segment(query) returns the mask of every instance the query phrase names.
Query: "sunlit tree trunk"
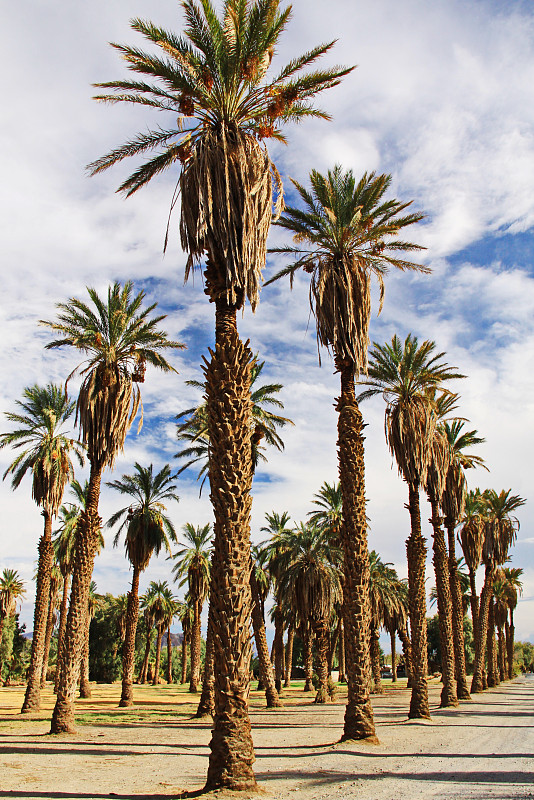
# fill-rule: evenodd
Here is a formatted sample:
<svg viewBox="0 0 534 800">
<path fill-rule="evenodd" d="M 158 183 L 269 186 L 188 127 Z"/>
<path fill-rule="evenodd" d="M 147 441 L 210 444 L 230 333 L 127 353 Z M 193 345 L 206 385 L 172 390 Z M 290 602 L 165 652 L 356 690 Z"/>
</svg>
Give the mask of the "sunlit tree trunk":
<svg viewBox="0 0 534 800">
<path fill-rule="evenodd" d="M 206 789 L 253 790 L 257 786 L 253 771 L 254 754 L 248 708 L 251 651 L 250 630 L 251 602 L 250 579 L 250 520 L 252 499 L 250 493 L 252 484 L 250 370 L 252 355 L 248 345 L 241 342 L 236 327 L 236 308 L 227 304 L 225 286 L 217 286 L 209 264 L 206 273 L 206 289 L 215 303 L 216 313 L 215 349 L 205 371 L 209 439 L 210 443 L 209 458 L 210 493 L 214 515 L 214 532 L 211 583 L 215 653 L 215 708 Z"/>
<path fill-rule="evenodd" d="M 208 613 L 208 620 L 204 669 L 201 695 L 195 716 L 197 718 L 202 718 L 213 715 L 214 711 L 214 651 L 213 628 L 213 615 L 211 602 L 210 601 Z"/>
<path fill-rule="evenodd" d="M 59 683 L 60 661 L 59 655 L 61 651 L 65 632 L 68 606 L 68 600 L 70 584 L 70 573 L 66 573 L 63 577 L 63 585 L 62 600 L 60 608 L 60 614 L 58 631 L 57 646 L 56 666 L 54 682 L 54 692 L 57 692 L 57 688 Z"/>
<path fill-rule="evenodd" d="M 293 652 L 294 638 L 295 632 L 293 623 L 290 623 L 288 630 L 288 635 L 286 651 L 286 660 L 285 679 L 284 684 L 285 688 L 290 688 L 291 682 L 291 676 L 293 660 Z"/>
<path fill-rule="evenodd" d="M 488 622 L 490 602 L 492 598 L 492 588 L 494 576 L 494 568 L 491 562 L 487 562 L 485 568 L 485 578 L 480 600 L 479 612 L 477 630 L 475 640 L 475 656 L 473 676 L 471 687 L 471 693 L 481 692 L 485 688 L 483 674 L 484 670 L 488 630 Z"/>
<path fill-rule="evenodd" d="M 84 640 L 80 669 L 80 679 L 79 696 L 86 699 L 91 697 L 91 689 L 89 681 L 89 636 L 91 619 L 89 613 L 86 613 Z"/>
<path fill-rule="evenodd" d="M 44 531 L 41 537 L 38 548 L 39 555 L 37 575 L 36 596 L 34 612 L 33 633 L 30 663 L 28 675 L 28 681 L 21 713 L 28 713 L 40 711 L 41 677 L 44 653 L 50 594 L 51 573 L 53 562 L 52 529 L 52 516 L 46 509 L 42 512 L 44 519 Z"/>
<path fill-rule="evenodd" d="M 191 634 L 190 663 L 190 681 L 189 692 L 194 693 L 198 692 L 198 683 L 200 679 L 201 634 L 201 605 L 199 600 L 195 599 L 193 603 L 193 622 Z"/>
<path fill-rule="evenodd" d="M 322 704 L 329 702 L 330 698 L 328 688 L 328 643 L 327 638 L 326 623 L 324 619 L 321 619 L 316 622 L 315 627 L 317 650 L 317 670 L 319 683 L 315 699 L 315 703 Z"/>
<path fill-rule="evenodd" d="M 140 673 L 139 678 L 139 684 L 144 684 L 147 680 L 151 645 L 152 637 L 152 627 L 149 625 L 147 628 L 146 636 L 145 651 Z"/>
<path fill-rule="evenodd" d="M 265 691 L 267 707 L 281 707 L 281 703 L 276 689 L 274 675 L 270 659 L 265 630 L 265 626 L 261 611 L 258 588 L 253 566 L 251 566 L 251 572 L 250 577 L 252 596 L 252 624 L 254 633 L 256 648 L 258 655 L 260 678 Z"/>
<path fill-rule="evenodd" d="M 173 682 L 172 671 L 172 646 L 170 626 L 169 624 L 167 631 L 167 683 L 170 684 Z"/>
<path fill-rule="evenodd" d="M 395 629 L 393 628 L 390 632 L 391 651 L 392 683 L 397 682 L 396 647 L 396 638 Z"/>
<path fill-rule="evenodd" d="M 421 528 L 419 498 L 419 486 L 417 482 L 409 483 L 409 508 L 411 523 L 411 532 L 406 544 L 408 567 L 409 608 L 412 654 L 412 690 L 409 714 L 409 718 L 430 718 L 428 699 L 428 687 L 427 676 L 428 670 L 427 647 L 425 578 L 426 548 L 425 541 L 421 533 Z"/>
<path fill-rule="evenodd" d="M 497 651 L 495 639 L 495 626 L 494 603 L 493 598 L 491 598 L 489 607 L 488 620 L 487 651 L 487 683 L 490 688 L 497 686 L 499 682 L 497 662 Z"/>
<path fill-rule="evenodd" d="M 345 652 L 345 631 L 343 619 L 341 621 L 341 625 L 339 641 L 338 660 L 339 658 L 339 670 L 338 683 L 346 683 Z"/>
<path fill-rule="evenodd" d="M 400 626 L 398 629 L 398 634 L 402 645 L 407 681 L 407 687 L 410 688 L 412 681 L 412 665 L 411 644 L 406 627 Z"/>
<path fill-rule="evenodd" d="M 464 630 L 463 626 L 464 618 L 462 595 L 455 551 L 455 527 L 454 522 L 447 518 L 448 548 L 448 563 L 449 583 L 452 608 L 451 618 L 454 650 L 454 657 L 456 684 L 456 697 L 460 700 L 471 700 L 467 682 Z"/>
<path fill-rule="evenodd" d="M 344 596 L 343 606 L 345 634 L 345 662 L 348 693 L 342 740 L 360 739 L 375 740 L 375 728 L 370 696 L 371 665 L 370 660 L 370 631 L 369 566 L 365 490 L 365 473 L 363 427 L 363 419 L 355 395 L 353 362 L 344 360 L 336 355 L 335 364 L 341 380 L 341 393 L 336 406 L 338 413 L 338 469 L 342 495 L 343 519 L 341 530 L 341 540 L 343 552 Z"/>
<path fill-rule="evenodd" d="M 121 697 L 119 703 L 119 707 L 128 707 L 133 705 L 133 685 L 135 662 L 135 645 L 137 628 L 139 613 L 139 599 L 138 595 L 140 572 L 138 568 L 134 565 L 130 592 L 128 593 L 127 604 L 125 630 L 125 636 L 122 653 L 122 682 Z"/>
<path fill-rule="evenodd" d="M 378 694 L 383 694 L 383 689 L 381 681 L 380 656 L 379 631 L 377 627 L 371 622 L 370 649 L 371 647 L 371 662 L 373 682 L 373 693 Z"/>
<path fill-rule="evenodd" d="M 64 639 L 59 657 L 60 673 L 56 702 L 51 721 L 51 733 L 74 732 L 74 699 L 79 671 L 85 631 L 84 624 L 87 612 L 90 585 L 99 538 L 100 520 L 98 516 L 98 507 L 102 468 L 91 464 L 88 494 L 86 510 L 82 512 L 76 533 L 74 562 L 70 600 Z"/>
<path fill-rule="evenodd" d="M 440 707 L 454 707 L 458 705 L 455 680 L 455 654 L 453 640 L 451 585 L 446 545 L 436 498 L 429 492 L 429 499 L 432 511 L 431 522 L 433 530 L 433 562 L 435 571 L 441 653 L 442 682 L 443 686 L 441 694 Z"/>
<path fill-rule="evenodd" d="M 154 674 L 152 682 L 152 685 L 158 685 L 160 678 L 160 670 L 161 650 L 163 631 L 163 626 L 159 624 L 156 627 L 157 632 L 156 645 L 156 652 Z"/>
<path fill-rule="evenodd" d="M 44 688 L 46 684 L 46 677 L 48 669 L 50 648 L 53 630 L 55 624 L 56 618 L 55 608 L 56 604 L 57 582 L 52 578 L 50 583 L 49 602 L 48 614 L 43 659 L 41 674 L 41 688 Z"/>
<path fill-rule="evenodd" d="M 304 692 L 311 692 L 313 689 L 313 633 L 309 624 L 309 623 L 302 626 L 302 632 L 304 648 L 305 672 L 305 679 Z"/>
<path fill-rule="evenodd" d="M 185 634 L 183 636 L 181 654 L 181 684 L 185 684 L 187 681 L 187 666 L 188 656 L 187 649 L 188 647 L 187 638 Z"/>
</svg>

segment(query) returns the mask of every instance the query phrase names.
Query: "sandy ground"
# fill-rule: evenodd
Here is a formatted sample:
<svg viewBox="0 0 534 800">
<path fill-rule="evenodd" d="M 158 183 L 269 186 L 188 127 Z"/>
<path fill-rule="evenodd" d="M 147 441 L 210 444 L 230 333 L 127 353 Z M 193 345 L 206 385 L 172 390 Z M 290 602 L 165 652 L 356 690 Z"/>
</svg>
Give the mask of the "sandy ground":
<svg viewBox="0 0 534 800">
<path fill-rule="evenodd" d="M 342 728 L 345 695 L 341 692 L 335 705 L 316 707 L 301 690 L 286 691 L 283 709 L 266 711 L 261 695 L 252 693 L 251 712 L 256 756 L 255 773 L 266 800 L 350 798 L 356 800 L 400 800 L 416 798 L 443 800 L 534 798 L 534 676 L 525 676 L 487 692 L 453 710 L 438 710 L 439 684 L 430 686 L 432 722 L 407 722 L 408 690 L 389 686 L 384 695 L 373 697 L 380 745 L 338 743 Z M 206 775 L 210 724 L 190 718 L 195 706 L 187 692 L 176 687 L 136 687 L 136 707 L 125 710 L 116 709 L 119 686 L 95 686 L 92 699 L 78 703 L 78 734 L 53 737 L 46 734 L 53 696 L 47 688 L 42 714 L 29 718 L 20 716 L 21 688 L 0 688 L 0 796 L 28 800 L 98 800 L 102 798 L 168 800 L 182 796 L 199 796 Z"/>
</svg>

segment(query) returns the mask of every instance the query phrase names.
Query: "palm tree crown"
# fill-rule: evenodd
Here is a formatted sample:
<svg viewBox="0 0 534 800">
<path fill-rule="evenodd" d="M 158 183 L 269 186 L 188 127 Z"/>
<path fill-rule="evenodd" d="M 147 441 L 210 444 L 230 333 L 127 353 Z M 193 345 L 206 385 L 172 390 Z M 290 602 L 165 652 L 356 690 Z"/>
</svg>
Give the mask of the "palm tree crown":
<svg viewBox="0 0 534 800">
<path fill-rule="evenodd" d="M 25 593 L 24 583 L 20 577 L 17 571 L 6 568 L 0 576 L 0 622 L 13 614 L 15 609 L 17 600 L 23 597 Z"/>
<path fill-rule="evenodd" d="M 384 195 L 391 183 L 391 176 L 365 173 L 357 184 L 351 169 L 345 172 L 337 165 L 324 176 L 314 170 L 310 174 L 311 192 L 293 180 L 304 206 L 304 210 L 287 207 L 277 224 L 294 233 L 295 244 L 291 247 L 272 248 L 271 252 L 289 254 L 295 261 L 272 278 L 268 283 L 289 274 L 292 282 L 296 271 L 301 268 L 311 274 L 310 301 L 317 323 L 317 336 L 319 344 L 332 349 L 335 354 L 351 362 L 357 372 L 366 371 L 370 312 L 370 276 L 375 275 L 379 281 L 382 299 L 384 290 L 383 277 L 391 265 L 400 269 L 428 272 L 427 268 L 398 257 L 405 252 L 421 250 L 420 246 L 395 238 L 400 230 L 422 219 L 424 215 L 416 213 L 403 214 L 410 204 L 384 200 Z"/>
<path fill-rule="evenodd" d="M 183 344 L 169 340 L 166 333 L 158 328 L 158 324 L 165 316 L 150 316 L 157 303 L 141 309 L 145 293 L 140 292 L 134 296 L 132 281 L 122 286 L 116 281 L 108 290 L 107 302 L 101 299 L 93 288 L 87 287 L 92 306 L 76 298 L 71 298 L 68 303 L 57 303 L 59 312 L 57 321 L 40 321 L 60 334 L 60 338 L 48 343 L 47 349 L 70 345 L 88 356 L 86 362 L 76 367 L 67 380 L 77 371 L 84 377 L 79 394 L 76 411 L 82 432 L 83 441 L 87 448 L 90 461 L 99 466 L 113 466 L 116 455 L 123 447 L 126 435 L 137 413 L 141 400 L 139 387 L 133 384 L 143 382 L 146 362 L 166 372 L 175 371 L 162 354 L 162 350 L 184 348 Z"/>
<path fill-rule="evenodd" d="M 385 429 L 388 445 L 397 462 L 399 471 L 408 483 L 425 482 L 432 453 L 432 445 L 438 420 L 436 403 L 431 391 L 442 386 L 443 381 L 464 377 L 441 360 L 445 354 L 435 352 L 436 344 L 428 339 L 420 345 L 416 336 L 409 333 L 404 342 L 394 335 L 390 343 L 383 344 L 373 343 L 367 378 L 358 382 L 369 387 L 361 392 L 358 399 L 362 400 L 381 393 L 386 401 L 386 416 Z"/>
<path fill-rule="evenodd" d="M 487 489 L 483 494 L 483 499 L 486 523 L 484 541 L 482 551 L 482 556 L 485 561 L 490 561 L 496 565 L 503 564 L 506 560 L 509 548 L 516 538 L 520 526 L 519 522 L 512 512 L 526 503 L 526 500 L 517 495 L 511 495 L 511 489 L 498 493 L 492 489 Z"/>
<path fill-rule="evenodd" d="M 172 569 L 176 579 L 181 578 L 180 587 L 187 581 L 189 585 L 189 592 L 193 601 L 199 600 L 202 604 L 206 597 L 209 589 L 210 563 L 211 526 L 209 523 L 203 526 L 195 526 L 187 522 L 182 529 L 183 536 L 187 544 L 173 555 L 173 559 L 177 562 Z"/>
<path fill-rule="evenodd" d="M 164 501 L 171 500 L 178 502 L 179 498 L 175 491 L 176 485 L 173 481 L 175 477 L 167 464 L 154 476 L 152 463 L 146 469 L 136 462 L 134 465 L 135 473 L 131 475 L 123 475 L 122 479 L 108 482 L 109 487 L 133 498 L 133 503 L 115 512 L 107 523 L 107 527 L 112 528 L 122 519 L 114 539 L 114 546 L 118 544 L 121 532 L 125 531 L 125 541 L 126 553 L 129 561 L 142 572 L 147 566 L 154 551 L 157 556 L 163 547 L 170 553 L 169 539 L 176 542 L 176 533 L 173 523 L 165 513 L 166 507 Z"/>
<path fill-rule="evenodd" d="M 118 190 L 130 195 L 168 167 L 181 163 L 180 189 L 182 196 L 181 236 L 183 249 L 189 253 L 186 275 L 205 250 L 217 262 L 226 261 L 224 281 L 228 302 L 240 308 L 246 293 L 254 309 L 258 300 L 259 280 L 265 260 L 265 241 L 272 214 L 272 181 L 281 182 L 260 140 L 268 137 L 284 141 L 281 125 L 308 116 L 329 117 L 310 102 L 319 91 L 335 86 L 352 68 L 335 68 L 298 75 L 332 47 L 334 42 L 321 45 L 291 61 L 270 81 L 266 76 L 276 44 L 289 20 L 291 8 L 279 9 L 280 0 L 225 0 L 222 16 L 218 17 L 210 0 L 182 0 L 186 20 L 185 35 L 180 37 L 145 20 L 133 19 L 130 26 L 163 52 L 157 56 L 129 46 L 114 44 L 129 69 L 155 81 L 125 80 L 97 84 L 110 92 L 95 99 L 110 103 L 125 102 L 151 106 L 173 119 L 169 126 L 142 133 L 88 166 L 92 175 L 106 169 L 127 157 L 156 152 L 123 182 Z"/>
<path fill-rule="evenodd" d="M 74 409 L 74 403 L 69 401 L 64 391 L 59 387 L 51 383 L 44 387 L 34 386 L 26 387 L 23 394 L 24 400 L 16 402 L 22 413 L 6 412 L 6 417 L 17 426 L 12 432 L 0 434 L 0 449 L 10 445 L 14 448 L 23 450 L 6 470 L 3 476 L 12 475 L 12 487 L 17 489 L 28 469 L 32 472 L 32 496 L 36 503 L 52 516 L 57 515 L 66 484 L 73 478 L 73 467 L 69 454 L 74 453 L 80 464 L 83 464 L 82 449 L 80 444 L 62 432 L 61 428 L 71 415 Z"/>
</svg>

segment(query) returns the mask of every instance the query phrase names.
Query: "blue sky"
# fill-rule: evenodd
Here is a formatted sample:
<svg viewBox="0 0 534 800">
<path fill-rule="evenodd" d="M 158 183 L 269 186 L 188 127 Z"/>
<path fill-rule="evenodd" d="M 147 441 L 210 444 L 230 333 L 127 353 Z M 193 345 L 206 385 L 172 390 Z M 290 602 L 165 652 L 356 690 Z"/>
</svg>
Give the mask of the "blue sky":
<svg viewBox="0 0 534 800">
<path fill-rule="evenodd" d="M 411 237 L 427 247 L 423 260 L 432 268 L 431 276 L 389 275 L 382 316 L 373 315 L 370 338 L 383 342 L 395 333 L 433 339 L 467 378 L 455 387 L 462 395 L 461 412 L 487 441 L 479 450 L 492 472 L 472 475 L 471 484 L 511 490 L 530 500 L 520 512 L 521 530 L 512 563 L 524 568 L 525 591 L 516 616 L 517 636 L 534 638 L 534 549 L 532 480 L 534 369 L 534 195 L 534 11 L 528 2 L 468 2 L 457 0 L 375 0 L 295 1 L 292 20 L 274 58 L 280 63 L 324 40 L 340 40 L 325 63 L 358 64 L 358 68 L 338 87 L 324 95 L 321 105 L 332 114 L 332 122 L 313 121 L 288 130 L 289 146 L 270 149 L 293 202 L 289 176 L 304 184 L 312 167 L 324 172 L 338 162 L 358 175 L 373 170 L 392 173 L 392 194 L 428 214 Z M 138 15 L 178 30 L 182 14 L 176 0 L 94 0 L 89 4 L 36 0 L 31 4 L 10 4 L 0 36 L 5 60 L 17 78 L 3 87 L 2 166 L 2 268 L 0 412 L 11 410 L 26 384 L 62 381 L 76 363 L 73 354 L 42 350 L 50 335 L 36 321 L 54 316 L 54 303 L 83 294 L 88 283 L 103 293 L 109 281 L 133 279 L 168 314 L 167 331 L 189 347 L 175 358 L 178 377 L 149 372 L 143 387 L 146 423 L 139 437 L 133 431 L 110 479 L 130 470 L 136 460 L 160 467 L 176 453 L 174 416 L 198 397 L 183 381 L 200 377 L 198 365 L 213 337 L 213 313 L 198 273 L 193 284 L 183 285 L 184 256 L 178 245 L 178 214 L 172 220 L 169 250 L 162 254 L 167 214 L 177 176 L 165 175 L 127 201 L 114 192 L 132 163 L 89 180 L 83 166 L 155 121 L 152 114 L 125 107 L 101 107 L 92 100 L 91 83 L 120 77 L 122 68 L 108 41 L 141 42 L 128 26 L 128 18 Z M 333 405 L 339 386 L 327 353 L 319 367 L 305 279 L 299 278 L 292 293 L 282 284 L 265 288 L 256 315 L 247 310 L 238 325 L 265 363 L 265 379 L 284 383 L 285 412 L 296 424 L 285 432 L 285 453 L 273 453 L 254 488 L 253 538 L 259 540 L 265 512 L 288 510 L 295 522 L 306 517 L 314 491 L 336 478 L 336 419 Z M 365 404 L 367 489 L 371 522 L 370 545 L 406 575 L 404 543 L 409 530 L 405 489 L 383 441 L 383 403 L 378 399 Z M 21 616 L 31 629 L 33 591 L 31 581 L 41 521 L 28 480 L 14 494 L 5 481 L 0 487 L 1 510 L 0 567 L 17 568 L 29 584 Z M 194 473 L 179 479 L 180 504 L 171 511 L 176 524 L 203 524 L 212 517 L 207 492 L 200 500 Z M 126 592 L 130 576 L 122 550 L 113 550 L 110 535 L 94 571 L 99 591 Z M 170 578 L 169 565 L 161 558 L 145 574 L 141 590 L 151 579 Z M 107 520 L 118 502 L 107 489 L 102 494 L 102 517 Z M 282 262 L 271 259 L 264 274 L 269 277 Z M 271 231 L 270 244 L 284 241 L 282 231 Z M 2 450 L 0 464 L 3 473 L 11 456 Z M 429 534 L 427 507 L 422 503 L 425 532 Z"/>
</svg>

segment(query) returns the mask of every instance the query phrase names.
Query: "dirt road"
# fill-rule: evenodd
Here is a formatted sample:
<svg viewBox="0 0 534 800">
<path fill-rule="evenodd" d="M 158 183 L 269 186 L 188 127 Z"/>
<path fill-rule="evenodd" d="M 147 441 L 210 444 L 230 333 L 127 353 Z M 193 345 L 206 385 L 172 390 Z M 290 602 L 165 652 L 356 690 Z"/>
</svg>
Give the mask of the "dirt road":
<svg viewBox="0 0 534 800">
<path fill-rule="evenodd" d="M 284 709 L 265 711 L 260 696 L 255 697 L 252 718 L 256 757 L 256 776 L 268 799 L 328 800 L 339 797 L 350 800 L 461 800 L 518 799 L 534 798 L 534 676 L 526 676 L 504 684 L 453 710 L 438 710 L 439 686 L 431 687 L 432 721 L 425 724 L 406 721 L 409 691 L 397 688 L 373 699 L 381 744 L 373 746 L 339 743 L 344 709 L 343 696 L 336 705 L 315 707 L 300 693 L 288 696 Z M 159 704 L 160 712 L 154 719 L 147 717 L 148 700 L 139 702 L 146 711 L 102 712 L 106 704 L 86 706 L 94 716 L 94 725 L 88 712 L 76 736 L 52 737 L 45 735 L 49 724 L 43 719 L 28 720 L 12 713 L 0 716 L 0 797 L 22 800 L 100 800 L 104 798 L 166 800 L 201 787 L 206 776 L 210 725 L 189 718 L 193 705 L 177 707 L 169 693 L 167 703 Z"/>
</svg>

